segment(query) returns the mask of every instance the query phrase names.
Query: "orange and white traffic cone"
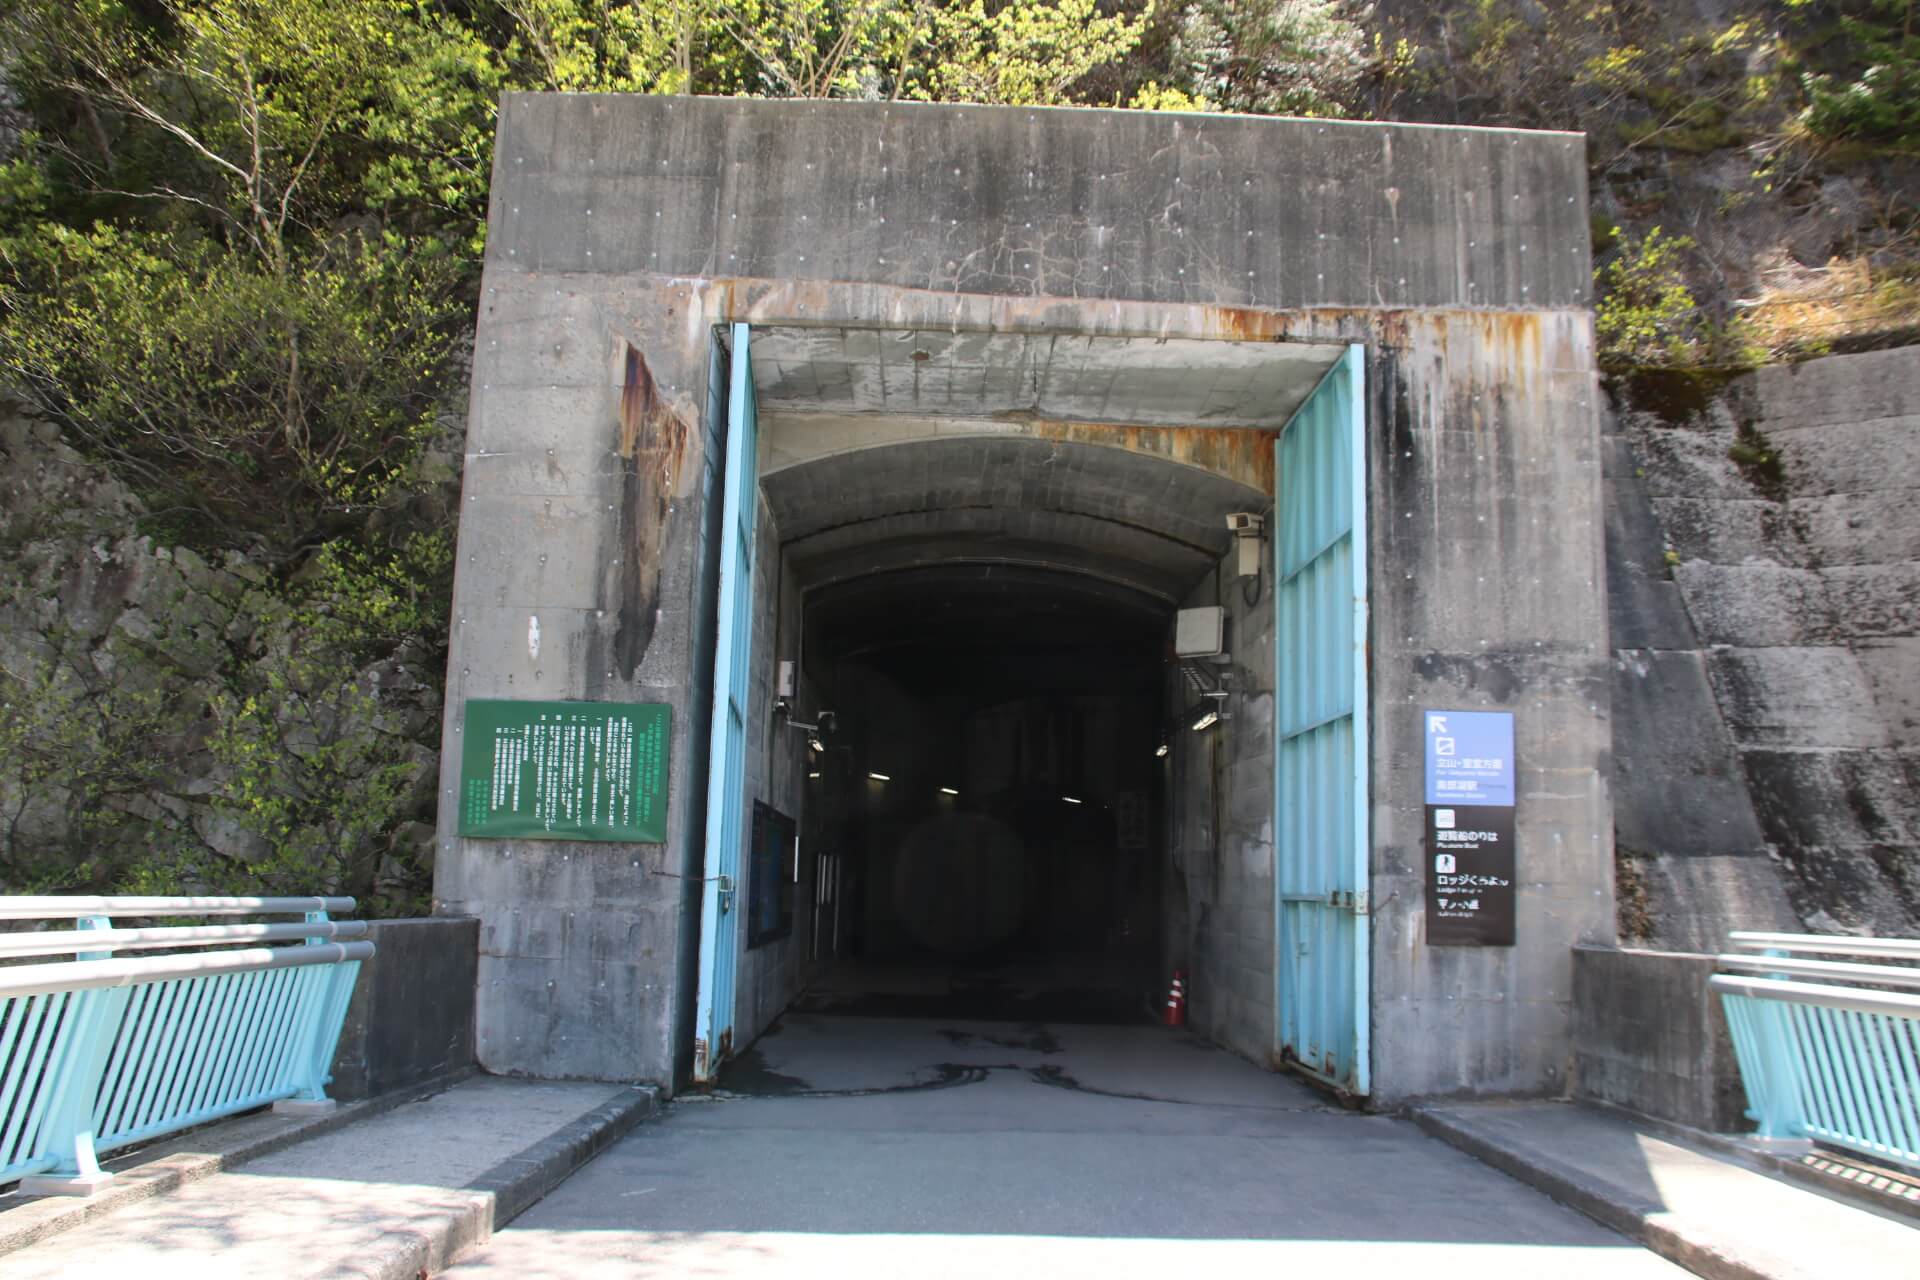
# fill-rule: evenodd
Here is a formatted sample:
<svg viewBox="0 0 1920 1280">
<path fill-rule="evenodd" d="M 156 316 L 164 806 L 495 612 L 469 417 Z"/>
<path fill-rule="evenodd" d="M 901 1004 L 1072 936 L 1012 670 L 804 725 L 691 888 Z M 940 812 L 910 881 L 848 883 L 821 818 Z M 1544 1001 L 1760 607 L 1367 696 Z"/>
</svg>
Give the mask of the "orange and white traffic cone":
<svg viewBox="0 0 1920 1280">
<path fill-rule="evenodd" d="M 1186 1020 L 1186 997 L 1183 971 L 1174 971 L 1163 1015 L 1164 1025 L 1171 1027 L 1185 1026 Z"/>
</svg>

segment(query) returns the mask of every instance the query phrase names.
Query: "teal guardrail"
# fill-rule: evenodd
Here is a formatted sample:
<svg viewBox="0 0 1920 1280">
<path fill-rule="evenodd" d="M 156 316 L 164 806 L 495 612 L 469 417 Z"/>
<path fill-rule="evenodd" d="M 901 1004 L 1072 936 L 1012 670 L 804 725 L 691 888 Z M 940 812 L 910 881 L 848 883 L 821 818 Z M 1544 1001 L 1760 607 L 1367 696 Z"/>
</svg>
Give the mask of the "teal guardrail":
<svg viewBox="0 0 1920 1280">
<path fill-rule="evenodd" d="M 1920 940 L 1735 932 L 1728 940 L 1734 951 L 1720 956 L 1710 986 L 1721 995 L 1750 1109 L 1761 1137 L 1807 1139 L 1920 1170 L 1920 993 Z"/>
<path fill-rule="evenodd" d="M 352 898 L 148 898 L 0 897 L 0 921 L 35 922 L 41 927 L 0 932 L 0 1184 L 23 1179 L 23 1189 L 37 1193 L 87 1194 L 111 1178 L 97 1163 L 100 1154 L 283 1099 L 324 1106 L 330 1066 L 360 963 L 375 952 L 364 922 L 332 920 L 332 914 L 353 910 Z M 296 922 L 118 928 L 113 920 L 287 914 L 303 916 Z M 166 951 L 164 955 L 117 959 L 122 951 Z M 55 921 L 74 921 L 76 929 L 46 929 Z M 74 960 L 30 962 L 63 954 Z"/>
</svg>

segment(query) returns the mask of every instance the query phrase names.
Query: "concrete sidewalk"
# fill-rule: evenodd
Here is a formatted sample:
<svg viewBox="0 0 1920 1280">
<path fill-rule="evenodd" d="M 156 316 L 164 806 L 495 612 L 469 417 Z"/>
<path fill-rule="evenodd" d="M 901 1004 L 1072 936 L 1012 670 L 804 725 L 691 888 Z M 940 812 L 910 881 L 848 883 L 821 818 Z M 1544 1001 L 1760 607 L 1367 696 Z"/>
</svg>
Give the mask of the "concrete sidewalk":
<svg viewBox="0 0 1920 1280">
<path fill-rule="evenodd" d="M 656 1109 L 652 1089 L 585 1083 L 559 1083 L 476 1077 L 420 1100 L 401 1105 L 187 1183 L 168 1193 L 127 1202 L 0 1257 L 0 1273 L 13 1280 L 194 1276 L 196 1280 L 269 1277 L 415 1280 L 479 1243 Z M 8 1219 L 58 1212 L 60 1205 L 41 1200 L 0 1215 L 0 1238 L 7 1237 Z M 218 1143 L 217 1127 L 204 1137 Z"/>
<path fill-rule="evenodd" d="M 1422 1128 L 1710 1280 L 1910 1280 L 1920 1273 L 1920 1230 L 1907 1222 L 1791 1184 L 1609 1110 L 1556 1102 L 1423 1107 L 1413 1117 Z"/>
</svg>

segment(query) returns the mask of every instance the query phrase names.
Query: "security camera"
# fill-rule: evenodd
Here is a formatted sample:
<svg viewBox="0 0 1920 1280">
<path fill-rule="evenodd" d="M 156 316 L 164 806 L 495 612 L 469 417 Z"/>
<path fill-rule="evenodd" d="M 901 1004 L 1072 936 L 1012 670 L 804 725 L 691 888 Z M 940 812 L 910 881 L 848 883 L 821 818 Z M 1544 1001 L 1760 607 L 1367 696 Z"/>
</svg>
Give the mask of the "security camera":
<svg viewBox="0 0 1920 1280">
<path fill-rule="evenodd" d="M 1228 513 L 1225 518 L 1227 529 L 1231 532 L 1245 536 L 1257 536 L 1263 532 L 1263 518 L 1259 514 L 1247 512 Z"/>
</svg>

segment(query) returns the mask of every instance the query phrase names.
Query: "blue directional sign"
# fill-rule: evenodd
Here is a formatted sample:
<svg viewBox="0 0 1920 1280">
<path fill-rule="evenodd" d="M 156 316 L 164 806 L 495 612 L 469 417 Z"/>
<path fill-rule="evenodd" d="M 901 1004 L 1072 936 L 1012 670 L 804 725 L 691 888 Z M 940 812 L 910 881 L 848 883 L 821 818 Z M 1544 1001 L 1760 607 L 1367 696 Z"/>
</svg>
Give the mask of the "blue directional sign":
<svg viewBox="0 0 1920 1280">
<path fill-rule="evenodd" d="M 1512 712 L 1423 711 L 1427 805 L 1511 806 L 1515 803 Z"/>
</svg>

